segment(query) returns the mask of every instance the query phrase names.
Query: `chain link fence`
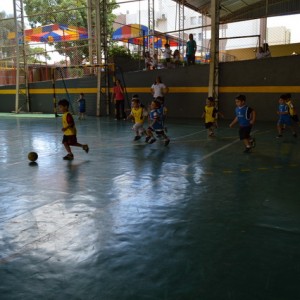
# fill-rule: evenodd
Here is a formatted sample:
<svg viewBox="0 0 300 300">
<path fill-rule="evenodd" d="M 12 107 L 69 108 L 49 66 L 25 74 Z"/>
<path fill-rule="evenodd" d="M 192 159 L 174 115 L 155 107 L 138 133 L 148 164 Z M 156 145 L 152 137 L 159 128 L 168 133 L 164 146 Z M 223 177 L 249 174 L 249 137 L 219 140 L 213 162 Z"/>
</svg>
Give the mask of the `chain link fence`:
<svg viewBox="0 0 300 300">
<path fill-rule="evenodd" d="M 18 37 L 15 36 L 15 22 L 13 16 L 0 12 L 0 85 L 11 85 L 16 83 L 16 47 L 23 48 L 20 53 L 21 65 L 25 68 L 20 71 L 20 79 L 22 84 L 22 75 L 27 65 L 29 82 L 50 80 L 50 67 L 64 67 L 97 63 L 93 47 L 89 47 L 89 41 L 95 42 L 95 26 L 91 30 L 91 36 L 89 36 L 87 26 L 87 7 L 80 2 L 82 4 L 70 9 L 62 7 L 56 7 L 37 15 L 24 15 L 24 36 L 22 32 L 21 18 L 17 18 L 18 30 Z M 189 34 L 192 34 L 197 45 L 196 64 L 210 63 L 211 22 L 209 16 L 201 14 L 170 0 L 162 0 L 126 1 L 118 2 L 118 8 L 113 11 L 115 18 L 112 26 L 115 33 L 118 29 L 124 36 L 120 36 L 115 41 L 108 38 L 112 45 L 117 45 L 129 53 L 133 59 L 144 60 L 144 55 L 147 50 L 152 57 L 156 54 L 158 68 L 173 68 L 183 66 L 186 59 L 186 44 Z M 299 14 L 277 18 L 259 19 L 249 21 L 221 24 L 220 28 L 219 61 L 224 62 L 252 59 L 256 59 L 259 47 L 265 43 L 269 44 L 272 56 L 285 56 L 299 53 L 300 36 L 296 20 L 299 19 Z M 178 60 L 171 56 L 170 64 L 166 63 L 165 44 L 169 43 L 173 54 L 178 49 L 180 56 Z M 135 33 L 131 28 L 145 26 L 148 31 Z M 81 69 L 77 72 L 74 76 L 80 76 Z M 139 68 L 145 68 L 143 64 Z M 127 34 L 131 34 L 130 39 Z M 93 61 L 89 61 L 91 56 Z"/>
<path fill-rule="evenodd" d="M 88 63 L 89 53 L 89 39 L 86 26 L 83 26 L 82 16 L 86 15 L 86 7 L 78 7 L 74 9 L 60 10 L 59 6 L 56 13 L 51 11 L 36 15 L 28 16 L 24 15 L 24 29 L 21 18 L 17 18 L 18 33 L 16 38 L 15 23 L 13 16 L 2 14 L 0 20 L 0 85 L 16 84 L 17 47 L 19 47 L 19 58 L 21 70 L 21 74 L 27 69 L 29 82 L 50 80 L 50 70 L 52 66 L 61 66 L 80 65 Z M 25 80 L 20 75 L 20 83 Z"/>
<path fill-rule="evenodd" d="M 141 45 L 136 42 L 137 38 L 141 38 L 141 34 L 133 34 L 130 42 L 126 35 L 132 26 L 143 26 L 150 27 L 154 25 L 154 29 L 159 33 L 155 36 L 164 35 L 170 39 L 175 38 L 179 39 L 177 45 L 171 45 L 172 52 L 179 48 L 181 61 L 184 62 L 186 54 L 186 44 L 189 34 L 193 34 L 193 37 L 197 44 L 196 61 L 198 64 L 210 62 L 211 25 L 211 20 L 208 15 L 203 15 L 179 4 L 171 0 L 158 0 L 154 1 L 154 7 L 149 10 L 149 1 L 122 1 L 115 13 L 117 17 L 114 26 L 116 30 L 122 27 L 127 26 L 124 30 L 124 38 L 120 45 L 132 52 L 141 55 Z M 285 56 L 293 54 L 298 54 L 299 50 L 300 36 L 298 25 L 299 15 L 289 15 L 281 17 L 258 19 L 240 22 L 221 24 L 219 34 L 220 39 L 219 48 L 219 61 L 223 62 L 252 59 L 256 58 L 260 45 L 269 44 L 272 56 Z M 156 53 L 160 62 L 164 61 L 163 45 L 159 45 L 152 50 L 150 46 L 146 44 L 145 46 L 152 56 Z M 183 41 L 178 38 L 183 36 Z M 162 62 L 161 67 L 166 66 Z"/>
</svg>

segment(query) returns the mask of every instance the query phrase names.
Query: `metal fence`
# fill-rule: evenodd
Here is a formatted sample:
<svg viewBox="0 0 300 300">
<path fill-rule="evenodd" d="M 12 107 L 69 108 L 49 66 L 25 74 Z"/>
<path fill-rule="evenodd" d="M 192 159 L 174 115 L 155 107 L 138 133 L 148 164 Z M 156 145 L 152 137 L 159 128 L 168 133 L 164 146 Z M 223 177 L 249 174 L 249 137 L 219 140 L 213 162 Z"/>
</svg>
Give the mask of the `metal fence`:
<svg viewBox="0 0 300 300">
<path fill-rule="evenodd" d="M 96 43 L 94 26 L 89 36 L 86 19 L 87 9 L 85 1 L 75 1 L 74 8 L 68 9 L 61 7 L 50 8 L 38 15 L 24 15 L 24 35 L 15 36 L 15 24 L 13 16 L 0 12 L 0 85 L 6 85 L 15 84 L 16 70 L 16 47 L 22 47 L 21 55 L 23 60 L 28 66 L 28 78 L 29 82 L 44 80 L 50 80 L 49 69 L 54 66 L 61 67 L 99 63 L 94 60 L 95 54 L 89 45 L 89 41 Z M 186 43 L 189 34 L 193 34 L 195 40 L 197 44 L 196 63 L 201 64 L 210 62 L 210 56 L 211 22 L 208 16 L 202 15 L 171 0 L 162 0 L 126 1 L 119 2 L 119 7 L 113 11 L 115 15 L 113 26 L 115 31 L 125 26 L 124 30 L 124 38 L 113 41 L 107 36 L 111 47 L 118 45 L 130 52 L 133 58 L 144 59 L 144 53 L 148 50 L 152 56 L 157 53 L 158 68 L 171 67 L 180 67 L 185 61 Z M 269 44 L 272 56 L 290 55 L 299 53 L 300 36 L 296 22 L 297 16 L 286 16 L 276 20 L 271 18 L 224 24 L 220 24 L 220 51 L 219 58 L 220 62 L 227 62 L 239 60 L 255 59 L 259 48 L 264 42 Z M 171 49 L 173 54 L 177 48 L 180 54 L 179 64 L 172 57 L 170 65 L 165 63 L 164 44 L 172 40 Z M 144 37 L 143 34 L 133 34 L 131 41 L 125 35 L 135 25 L 148 27 L 148 31 Z M 21 20 L 18 16 L 17 23 L 21 29 Z M 20 79 L 22 83 L 22 71 L 20 71 Z M 94 61 L 88 61 L 91 56 Z"/>
</svg>

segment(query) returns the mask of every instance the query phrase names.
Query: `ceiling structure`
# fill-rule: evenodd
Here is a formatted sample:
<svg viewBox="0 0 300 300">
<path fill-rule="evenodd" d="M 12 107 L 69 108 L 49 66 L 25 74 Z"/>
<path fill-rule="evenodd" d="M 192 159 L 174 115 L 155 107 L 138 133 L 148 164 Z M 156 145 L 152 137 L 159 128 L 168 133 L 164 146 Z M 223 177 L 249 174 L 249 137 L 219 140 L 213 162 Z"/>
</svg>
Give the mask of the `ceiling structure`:
<svg viewBox="0 0 300 300">
<path fill-rule="evenodd" d="M 220 0 L 220 23 L 226 23 L 254 19 L 274 16 L 278 16 L 294 14 L 300 13 L 300 0 Z M 204 15 L 210 16 L 211 1 L 207 0 L 172 0 L 178 3 L 184 2 L 184 5 Z"/>
</svg>

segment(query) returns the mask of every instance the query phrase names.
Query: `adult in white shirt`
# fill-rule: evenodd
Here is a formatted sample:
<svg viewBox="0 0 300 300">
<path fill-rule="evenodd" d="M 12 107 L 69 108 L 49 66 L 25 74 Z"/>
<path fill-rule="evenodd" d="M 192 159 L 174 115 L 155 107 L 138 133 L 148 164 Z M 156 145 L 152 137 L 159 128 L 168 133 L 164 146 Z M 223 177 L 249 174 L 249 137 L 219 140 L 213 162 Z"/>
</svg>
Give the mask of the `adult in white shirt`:
<svg viewBox="0 0 300 300">
<path fill-rule="evenodd" d="M 163 101 L 164 99 L 165 94 L 167 94 L 169 90 L 166 86 L 162 81 L 160 76 L 157 76 L 155 80 L 154 84 L 152 84 L 151 88 L 151 92 L 152 94 L 154 99 L 157 99 L 155 98 L 160 97 Z"/>
</svg>

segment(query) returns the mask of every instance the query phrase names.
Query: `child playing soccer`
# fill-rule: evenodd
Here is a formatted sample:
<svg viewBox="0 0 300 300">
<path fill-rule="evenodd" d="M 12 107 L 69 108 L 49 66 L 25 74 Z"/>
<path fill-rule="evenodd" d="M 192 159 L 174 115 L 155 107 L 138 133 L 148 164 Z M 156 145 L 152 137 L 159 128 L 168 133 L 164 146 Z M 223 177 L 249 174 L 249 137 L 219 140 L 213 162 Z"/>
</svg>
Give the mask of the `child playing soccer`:
<svg viewBox="0 0 300 300">
<path fill-rule="evenodd" d="M 288 95 L 284 94 L 285 95 L 281 95 L 278 102 L 279 102 L 278 110 L 277 113 L 279 117 L 277 124 L 277 129 L 278 133 L 277 138 L 281 138 L 282 136 L 282 130 L 284 126 L 288 127 L 291 131 L 294 137 L 297 137 L 297 135 L 292 125 L 292 120 L 289 111 L 289 106 L 287 105 Z"/>
<path fill-rule="evenodd" d="M 215 136 L 214 135 L 214 129 L 216 126 L 216 119 L 218 112 L 218 111 L 215 107 L 214 97 L 208 97 L 206 101 L 206 105 L 204 108 L 204 110 L 202 116 L 205 120 L 205 127 L 208 131 L 208 135 L 211 137 Z"/>
<path fill-rule="evenodd" d="M 79 120 L 83 120 L 85 119 L 86 107 L 86 100 L 84 98 L 84 94 L 82 93 L 80 93 L 80 98 L 77 100 L 78 104 L 79 115 L 78 118 Z"/>
<path fill-rule="evenodd" d="M 65 160 L 73 160 L 74 156 L 71 150 L 71 146 L 81 147 L 87 154 L 89 151 L 89 148 L 87 144 L 83 145 L 77 142 L 77 140 L 76 133 L 77 133 L 75 125 L 74 120 L 71 113 L 69 111 L 69 102 L 65 99 L 61 99 L 58 103 L 59 110 L 63 113 L 62 118 L 62 126 L 63 124 L 62 130 L 64 133 L 62 142 L 64 145 L 67 152 L 67 155 L 62 158 Z"/>
<path fill-rule="evenodd" d="M 237 108 L 236 106 L 235 112 L 236 116 L 234 120 L 230 123 L 229 127 L 232 128 L 238 122 L 240 126 L 239 130 L 239 134 L 240 140 L 242 140 L 245 146 L 244 154 L 245 153 L 247 153 L 251 152 L 251 148 L 255 148 L 255 140 L 250 135 L 252 127 L 255 122 L 256 118 L 256 114 L 254 110 L 246 105 L 246 96 L 244 95 L 240 95 L 236 97 L 235 101 Z"/>
<path fill-rule="evenodd" d="M 138 97 L 138 95 L 134 95 L 132 99 L 132 107 L 130 115 L 129 114 L 128 119 L 132 119 L 134 120 L 134 124 L 132 129 L 135 131 L 135 136 L 134 141 L 136 141 L 140 139 L 145 132 L 145 129 L 143 128 L 144 120 L 145 118 L 148 114 L 145 108 L 143 107 L 142 106 Z"/>
<path fill-rule="evenodd" d="M 154 99 L 151 103 L 151 110 L 149 116 L 150 121 L 150 125 L 147 130 L 146 132 L 147 136 L 145 142 L 149 143 L 150 144 L 154 143 L 156 140 L 154 137 L 153 132 L 155 132 L 158 136 L 162 136 L 164 139 L 164 145 L 167 146 L 170 142 L 170 140 L 165 133 L 164 127 L 163 116 L 163 112 L 161 109 L 161 105 L 160 101 Z"/>
<path fill-rule="evenodd" d="M 291 94 L 289 93 L 287 93 L 286 96 L 287 97 L 286 104 L 287 104 L 289 109 L 289 113 L 293 122 L 299 126 L 300 126 L 300 123 L 296 108 L 291 98 L 292 98 Z"/>
</svg>

